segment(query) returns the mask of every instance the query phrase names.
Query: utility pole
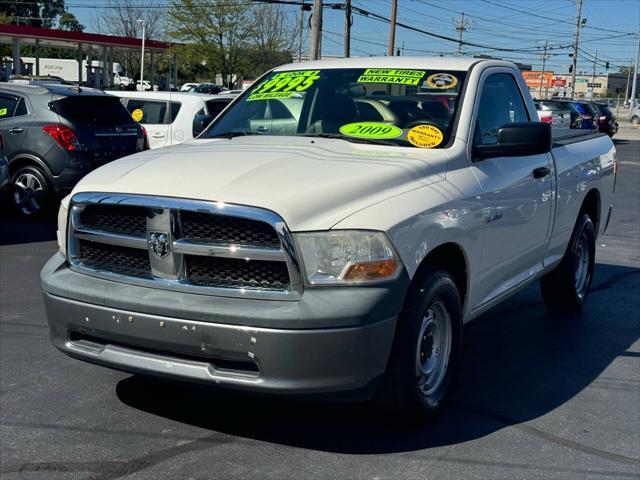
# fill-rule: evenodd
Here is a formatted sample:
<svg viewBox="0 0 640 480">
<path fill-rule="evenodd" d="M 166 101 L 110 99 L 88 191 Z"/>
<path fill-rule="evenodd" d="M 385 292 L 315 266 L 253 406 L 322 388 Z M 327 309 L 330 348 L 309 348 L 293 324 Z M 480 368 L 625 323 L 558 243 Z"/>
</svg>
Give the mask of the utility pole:
<svg viewBox="0 0 640 480">
<path fill-rule="evenodd" d="M 388 51 L 388 56 L 394 56 L 395 32 L 396 26 L 397 4 L 397 0 L 392 0 L 392 6 L 390 22 L 390 33 Z"/>
<path fill-rule="evenodd" d="M 546 61 L 548 57 L 547 51 L 548 47 L 548 41 L 545 41 L 543 54 L 541 56 L 542 62 L 543 60 L 542 67 L 542 73 L 539 88 L 539 97 L 542 97 L 542 88 L 545 77 Z M 545 85 L 545 99 L 547 95 L 547 90 Z"/>
<path fill-rule="evenodd" d="M 344 57 L 346 58 L 350 57 L 350 35 L 352 19 L 351 4 L 351 0 L 345 0 L 345 8 L 344 31 Z"/>
<path fill-rule="evenodd" d="M 592 83 L 595 83 L 596 72 L 597 62 L 597 58 L 598 52 L 597 49 L 594 56 L 593 67 L 593 72 L 592 79 Z"/>
<path fill-rule="evenodd" d="M 312 24 L 311 35 L 310 60 L 319 60 L 321 57 L 321 47 L 322 25 L 322 20 L 323 0 L 313 0 Z"/>
<path fill-rule="evenodd" d="M 301 0 L 300 25 L 299 23 L 299 45 L 298 58 L 298 62 L 301 62 L 302 56 L 303 42 L 304 20 L 305 4 L 305 0 Z"/>
<path fill-rule="evenodd" d="M 582 6 L 583 0 L 578 0 L 578 12 L 576 20 L 576 30 L 574 35 L 573 54 L 572 77 L 572 82 L 573 98 L 577 98 L 576 79 L 577 60 L 579 40 L 579 36 L 582 20 Z"/>
<path fill-rule="evenodd" d="M 629 98 L 629 94 L 630 76 L 633 63 L 633 59 L 631 59 L 629 63 L 627 78 L 625 86 L 625 103 Z"/>
<path fill-rule="evenodd" d="M 634 102 L 636 98 L 636 88 L 638 80 L 638 64 L 640 60 L 640 33 L 639 31 L 637 35 L 638 37 L 638 44 L 635 64 L 633 80 L 632 87 L 631 95 L 630 97 Z"/>
<path fill-rule="evenodd" d="M 471 26 L 471 22 L 467 19 L 465 17 L 464 11 L 462 11 L 460 20 L 454 19 L 455 30 L 458 31 L 458 44 L 457 55 L 462 55 L 462 43 L 463 33 Z"/>
</svg>

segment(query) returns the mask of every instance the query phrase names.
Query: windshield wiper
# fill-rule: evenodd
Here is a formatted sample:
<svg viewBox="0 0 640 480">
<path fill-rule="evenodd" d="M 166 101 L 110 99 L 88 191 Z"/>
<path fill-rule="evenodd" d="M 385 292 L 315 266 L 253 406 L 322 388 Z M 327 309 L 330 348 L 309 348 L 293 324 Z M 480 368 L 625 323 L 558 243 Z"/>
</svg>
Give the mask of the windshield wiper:
<svg viewBox="0 0 640 480">
<path fill-rule="evenodd" d="M 223 138 L 230 139 L 241 136 L 252 135 L 252 133 L 243 131 L 230 131 L 232 132 L 228 132 L 211 136 L 205 137 L 208 138 Z"/>
<path fill-rule="evenodd" d="M 300 136 L 326 138 L 339 139 L 355 143 L 375 144 L 382 145 L 394 146 L 398 146 L 398 144 L 390 141 L 374 139 L 360 138 L 350 137 L 338 134 L 326 133 L 309 133 L 307 134 L 300 134 Z"/>
</svg>

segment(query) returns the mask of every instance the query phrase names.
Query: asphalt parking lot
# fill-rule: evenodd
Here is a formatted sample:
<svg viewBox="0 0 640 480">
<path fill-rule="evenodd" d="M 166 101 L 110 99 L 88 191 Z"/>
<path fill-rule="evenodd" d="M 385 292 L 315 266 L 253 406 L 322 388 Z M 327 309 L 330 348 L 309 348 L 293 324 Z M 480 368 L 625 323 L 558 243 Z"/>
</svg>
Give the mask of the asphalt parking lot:
<svg viewBox="0 0 640 480">
<path fill-rule="evenodd" d="M 315 478 L 490 478 L 495 479 L 530 478 L 623 479 L 640 477 L 640 130 L 623 127 L 616 139 L 619 163 L 616 206 L 607 234 L 599 240 L 593 292 L 583 313 L 575 317 L 553 317 L 542 304 L 535 285 L 465 327 L 465 364 L 450 407 L 433 425 L 410 429 L 381 423 L 359 405 L 327 405 L 231 395 L 193 386 L 145 379 L 72 360 L 55 350 L 49 342 L 39 283 L 39 270 L 56 248 L 54 223 L 19 220 L 4 212 L 0 217 L 0 474 L 3 479 L 106 479 Z"/>
</svg>

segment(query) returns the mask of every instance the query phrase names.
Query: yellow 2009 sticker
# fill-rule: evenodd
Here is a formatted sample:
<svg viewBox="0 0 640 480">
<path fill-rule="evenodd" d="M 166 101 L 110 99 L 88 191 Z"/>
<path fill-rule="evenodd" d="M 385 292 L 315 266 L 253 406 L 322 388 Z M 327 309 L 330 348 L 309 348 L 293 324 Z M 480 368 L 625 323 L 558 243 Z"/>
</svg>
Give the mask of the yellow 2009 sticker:
<svg viewBox="0 0 640 480">
<path fill-rule="evenodd" d="M 374 68 L 365 69 L 365 73 L 358 78 L 357 82 L 362 83 L 377 83 L 396 84 L 417 86 L 424 75 L 426 71 L 418 70 L 396 69 Z"/>
<path fill-rule="evenodd" d="M 340 133 L 346 136 L 358 138 L 385 139 L 395 138 L 402 135 L 402 130 L 396 126 L 375 122 L 356 122 L 344 125 L 339 129 Z"/>
<path fill-rule="evenodd" d="M 132 118 L 137 122 L 140 122 L 142 119 L 144 115 L 144 114 L 143 110 L 138 108 L 139 109 L 134 109 L 131 114 Z"/>
<path fill-rule="evenodd" d="M 412 128 L 407 134 L 407 138 L 412 145 L 421 148 L 433 148 L 441 144 L 444 138 L 442 131 L 434 125 L 423 124 Z"/>
<path fill-rule="evenodd" d="M 5 116 L 8 114 L 8 108 L 0 108 L 0 117 Z"/>
<path fill-rule="evenodd" d="M 428 87 L 439 89 L 450 89 L 455 88 L 458 83 L 458 79 L 454 76 L 450 74 L 446 73 L 438 73 L 428 76 L 425 82 Z"/>
<path fill-rule="evenodd" d="M 282 98 L 289 98 L 293 97 L 295 93 L 304 91 L 311 87 L 320 77 L 320 71 L 316 70 L 308 70 L 304 71 L 291 71 L 278 73 L 258 87 L 247 99 L 246 101 L 275 99 Z"/>
</svg>

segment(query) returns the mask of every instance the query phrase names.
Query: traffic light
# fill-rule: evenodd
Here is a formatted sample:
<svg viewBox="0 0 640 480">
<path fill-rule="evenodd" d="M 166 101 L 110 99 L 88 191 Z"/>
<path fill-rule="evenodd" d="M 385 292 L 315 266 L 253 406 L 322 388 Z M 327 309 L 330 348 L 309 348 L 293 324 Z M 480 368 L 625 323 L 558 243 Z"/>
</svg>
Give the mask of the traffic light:
<svg viewBox="0 0 640 480">
<path fill-rule="evenodd" d="M 605 67 L 608 71 L 609 68 L 609 61 L 607 61 Z"/>
<path fill-rule="evenodd" d="M 573 67 L 571 64 L 569 67 L 569 73 L 572 73 L 573 71 Z"/>
</svg>

